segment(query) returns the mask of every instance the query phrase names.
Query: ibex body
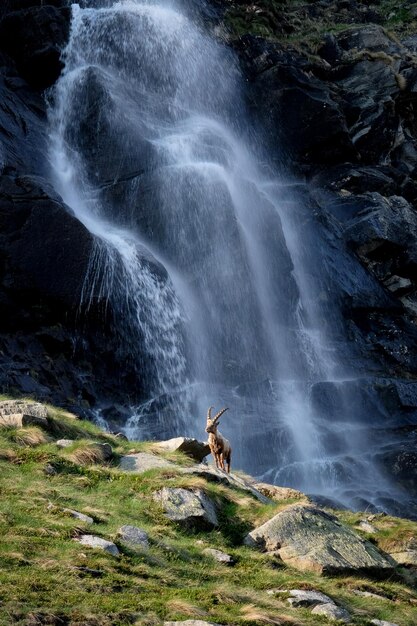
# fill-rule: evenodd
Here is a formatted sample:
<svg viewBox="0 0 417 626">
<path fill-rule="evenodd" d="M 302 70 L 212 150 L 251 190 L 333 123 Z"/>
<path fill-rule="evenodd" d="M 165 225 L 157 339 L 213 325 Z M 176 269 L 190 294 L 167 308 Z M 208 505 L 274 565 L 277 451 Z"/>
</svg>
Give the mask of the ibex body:
<svg viewBox="0 0 417 626">
<path fill-rule="evenodd" d="M 223 413 L 228 409 L 224 408 L 211 419 L 211 411 L 213 407 L 209 407 L 207 415 L 207 420 L 206 431 L 208 434 L 208 443 L 216 464 L 216 467 L 225 470 L 225 464 L 227 467 L 227 472 L 230 473 L 231 457 L 232 450 L 229 441 L 221 435 L 217 428 L 218 426 L 218 421 Z"/>
</svg>

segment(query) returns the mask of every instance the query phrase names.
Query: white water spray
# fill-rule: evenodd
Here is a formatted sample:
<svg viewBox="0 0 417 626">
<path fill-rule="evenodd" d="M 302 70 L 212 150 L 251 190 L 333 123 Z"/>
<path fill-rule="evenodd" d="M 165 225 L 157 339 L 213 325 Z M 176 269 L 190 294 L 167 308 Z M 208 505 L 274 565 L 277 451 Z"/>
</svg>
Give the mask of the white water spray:
<svg viewBox="0 0 417 626">
<path fill-rule="evenodd" d="M 325 316 L 318 295 L 320 288 L 308 266 L 318 258 L 311 241 L 304 241 L 299 199 L 287 184 L 260 173 L 256 157 L 242 138 L 248 121 L 241 100 L 241 82 L 232 52 L 214 40 L 181 10 L 172 5 L 130 0 L 101 8 L 82 9 L 74 4 L 71 36 L 65 55 L 65 70 L 57 85 L 51 110 L 51 160 L 56 187 L 72 210 L 96 238 L 96 248 L 85 283 L 83 298 L 108 298 L 127 337 L 149 380 L 149 393 L 124 427 L 130 437 L 158 436 L 160 432 L 201 435 L 207 405 L 226 403 L 233 407 L 222 427 L 235 443 L 235 464 L 279 482 L 351 502 L 350 484 L 355 480 L 363 500 L 374 501 L 376 481 L 384 492 L 390 490 L 368 456 L 368 433 L 361 428 L 341 429 L 318 413 L 310 397 L 315 384 L 340 381 L 352 374 L 343 371 L 326 333 Z M 347 412 L 346 394 L 341 383 L 337 411 Z"/>
</svg>

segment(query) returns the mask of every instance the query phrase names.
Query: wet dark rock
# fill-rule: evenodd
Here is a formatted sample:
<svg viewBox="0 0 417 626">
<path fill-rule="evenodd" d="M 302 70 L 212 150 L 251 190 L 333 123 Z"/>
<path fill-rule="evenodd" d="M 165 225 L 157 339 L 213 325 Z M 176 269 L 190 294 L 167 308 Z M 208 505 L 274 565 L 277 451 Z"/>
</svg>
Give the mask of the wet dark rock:
<svg viewBox="0 0 417 626">
<path fill-rule="evenodd" d="M 48 6 L 33 6 L 19 11 L 11 12 L 4 16 L 0 23 L 0 34 L 1 48 L 14 59 L 21 74 L 30 85 L 39 89 L 44 89 L 51 86 L 58 78 L 63 67 L 61 59 L 61 52 L 66 43 L 69 33 L 71 11 L 69 7 Z"/>
</svg>

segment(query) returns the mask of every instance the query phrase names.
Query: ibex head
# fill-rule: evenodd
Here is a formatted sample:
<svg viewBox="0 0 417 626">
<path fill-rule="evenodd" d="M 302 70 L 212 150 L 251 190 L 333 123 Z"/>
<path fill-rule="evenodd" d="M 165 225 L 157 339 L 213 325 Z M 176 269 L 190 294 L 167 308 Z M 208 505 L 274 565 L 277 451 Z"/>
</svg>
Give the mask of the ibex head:
<svg viewBox="0 0 417 626">
<path fill-rule="evenodd" d="M 218 424 L 218 421 L 223 413 L 228 410 L 228 408 L 224 408 L 215 415 L 214 418 L 211 418 L 211 411 L 213 407 L 209 407 L 207 415 L 207 420 L 206 429 L 205 429 L 207 433 L 216 433 Z"/>
</svg>

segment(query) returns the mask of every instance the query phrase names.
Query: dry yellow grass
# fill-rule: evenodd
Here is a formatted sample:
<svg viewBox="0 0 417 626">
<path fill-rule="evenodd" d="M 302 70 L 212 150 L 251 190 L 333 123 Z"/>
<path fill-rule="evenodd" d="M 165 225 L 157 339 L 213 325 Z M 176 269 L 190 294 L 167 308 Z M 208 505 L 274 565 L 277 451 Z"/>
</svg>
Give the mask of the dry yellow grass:
<svg viewBox="0 0 417 626">
<path fill-rule="evenodd" d="M 47 435 L 43 431 L 36 427 L 29 427 L 16 430 L 16 432 L 11 435 L 11 440 L 20 445 L 24 446 L 33 447 L 48 443 L 49 439 Z"/>
<path fill-rule="evenodd" d="M 205 617 L 209 614 L 206 611 L 184 600 L 180 599 L 174 599 L 167 602 L 166 606 L 170 611 L 193 617 Z"/>
<path fill-rule="evenodd" d="M 93 443 L 87 443 L 83 445 L 68 453 L 67 458 L 71 461 L 79 465 L 84 466 L 98 464 L 102 464 L 106 461 L 105 456 L 103 450 L 100 446 Z"/>
<path fill-rule="evenodd" d="M 250 622 L 259 622 L 259 623 L 275 625 L 294 624 L 296 620 L 286 615 L 278 615 L 273 612 L 262 609 L 252 604 L 242 606 L 241 610 L 242 620 Z"/>
</svg>

